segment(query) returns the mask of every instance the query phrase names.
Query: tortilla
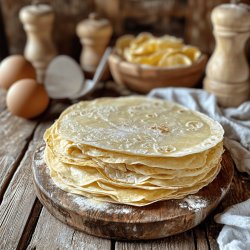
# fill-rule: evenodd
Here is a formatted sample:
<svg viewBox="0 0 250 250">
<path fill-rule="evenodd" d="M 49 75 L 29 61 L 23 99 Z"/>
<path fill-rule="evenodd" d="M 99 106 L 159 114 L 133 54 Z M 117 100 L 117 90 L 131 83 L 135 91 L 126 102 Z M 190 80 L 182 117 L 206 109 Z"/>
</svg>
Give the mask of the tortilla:
<svg viewBox="0 0 250 250">
<path fill-rule="evenodd" d="M 45 154 L 45 160 L 50 170 L 51 176 L 57 186 L 65 191 L 78 194 L 100 200 L 136 206 L 144 206 L 162 200 L 182 198 L 189 194 L 194 194 L 214 180 L 221 167 L 220 163 L 223 150 L 223 130 L 220 124 L 200 113 L 192 111 L 177 104 L 161 100 L 142 97 L 124 97 L 122 98 L 105 98 L 77 103 L 65 110 L 56 122 L 45 132 L 44 139 L 46 143 Z"/>
<path fill-rule="evenodd" d="M 222 141 L 224 132 L 222 127 L 219 123 L 204 115 L 198 112 L 190 110 L 178 104 L 158 99 L 141 97 L 122 97 L 120 98 L 102 98 L 92 101 L 80 102 L 72 106 L 62 113 L 56 125 L 58 130 L 58 134 L 64 138 L 79 144 L 87 145 L 110 151 L 119 152 L 126 154 L 163 157 L 178 157 L 201 152 L 210 148 Z"/>
</svg>

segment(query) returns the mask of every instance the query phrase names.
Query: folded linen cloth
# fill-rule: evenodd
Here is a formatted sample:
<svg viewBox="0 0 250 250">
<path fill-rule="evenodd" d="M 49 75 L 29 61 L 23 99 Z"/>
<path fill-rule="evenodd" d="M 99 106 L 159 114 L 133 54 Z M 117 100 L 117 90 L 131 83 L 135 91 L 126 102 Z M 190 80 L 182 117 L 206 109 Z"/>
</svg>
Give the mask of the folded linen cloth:
<svg viewBox="0 0 250 250">
<path fill-rule="evenodd" d="M 223 127 L 225 131 L 225 137 L 224 144 L 230 152 L 238 170 L 250 174 L 250 101 L 246 102 L 235 108 L 222 108 L 217 105 L 215 96 L 200 89 L 176 88 L 160 88 L 152 90 L 149 94 L 150 97 L 155 97 L 172 101 L 179 103 L 193 110 L 199 111 L 218 121 Z M 243 250 L 250 249 L 250 199 L 246 201 L 233 206 L 215 217 L 216 223 L 221 223 L 225 225 L 219 235 L 217 241 L 221 250 Z"/>
<path fill-rule="evenodd" d="M 238 204 L 234 205 L 227 209 L 222 213 L 215 216 L 215 221 L 218 223 L 225 224 L 225 225 L 219 235 L 217 241 L 221 249 L 226 250 L 250 250 L 250 198 L 248 200 Z"/>
</svg>

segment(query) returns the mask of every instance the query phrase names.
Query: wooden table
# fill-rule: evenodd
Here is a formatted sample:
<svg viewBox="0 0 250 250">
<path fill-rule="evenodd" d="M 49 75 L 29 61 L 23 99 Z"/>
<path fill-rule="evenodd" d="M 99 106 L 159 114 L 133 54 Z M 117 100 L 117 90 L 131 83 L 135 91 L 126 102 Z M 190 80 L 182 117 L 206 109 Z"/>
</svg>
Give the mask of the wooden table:
<svg viewBox="0 0 250 250">
<path fill-rule="evenodd" d="M 124 242 L 112 240 L 108 240 L 95 237 L 79 232 L 63 224 L 53 217 L 41 204 L 37 198 L 34 189 L 31 170 L 32 156 L 37 145 L 42 139 L 45 130 L 69 104 L 67 103 L 52 102 L 47 112 L 38 118 L 31 121 L 12 116 L 6 109 L 5 102 L 5 92 L 0 89 L 0 160 L 1 164 L 0 169 L 0 249 L 6 250 L 11 249 L 78 249 L 127 250 L 160 249 L 164 250 L 185 249 L 193 250 L 198 249 L 219 249 L 216 240 L 222 226 L 217 224 L 213 220 L 214 214 L 222 211 L 228 206 L 245 200 L 250 197 L 250 183 L 245 176 L 235 171 L 234 179 L 229 192 L 219 206 L 202 224 L 195 228 L 184 233 L 161 240 L 142 242 Z M 110 84 L 106 84 L 95 93 L 95 96 L 114 95 L 118 95 Z"/>
</svg>

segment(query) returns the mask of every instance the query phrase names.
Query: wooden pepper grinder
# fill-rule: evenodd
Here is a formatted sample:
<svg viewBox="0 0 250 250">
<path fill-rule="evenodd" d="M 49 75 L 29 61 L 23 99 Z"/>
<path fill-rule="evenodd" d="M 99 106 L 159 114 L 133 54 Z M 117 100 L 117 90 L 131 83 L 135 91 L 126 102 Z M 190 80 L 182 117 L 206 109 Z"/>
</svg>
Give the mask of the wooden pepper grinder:
<svg viewBox="0 0 250 250">
<path fill-rule="evenodd" d="M 24 28 L 27 34 L 27 41 L 24 52 L 25 57 L 31 62 L 36 70 L 38 82 L 43 82 L 44 78 L 45 71 L 49 62 L 51 61 L 56 54 L 56 49 L 53 43 L 52 38 L 52 31 L 54 19 L 54 14 L 53 10 L 51 6 L 46 4 L 34 4 L 22 8 L 19 14 L 19 17 L 24 26 Z"/>
<path fill-rule="evenodd" d="M 88 19 L 84 20 L 79 23 L 76 28 L 76 32 L 83 46 L 81 54 L 80 59 L 81 66 L 86 73 L 93 75 L 106 48 L 110 40 L 113 31 L 112 27 L 110 23 L 107 19 L 100 18 L 96 13 L 91 13 Z"/>
<path fill-rule="evenodd" d="M 229 4 L 221 4 L 212 11 L 211 19 L 214 27 L 214 34 L 216 42 L 216 48 L 209 61 L 206 68 L 206 76 L 203 83 L 204 89 L 216 95 L 219 104 L 224 107 L 237 106 L 249 99 L 249 92 L 250 88 L 249 77 L 249 67 L 245 53 L 246 42 L 250 35 L 250 10 L 248 5 L 242 4 L 233 3 Z"/>
</svg>

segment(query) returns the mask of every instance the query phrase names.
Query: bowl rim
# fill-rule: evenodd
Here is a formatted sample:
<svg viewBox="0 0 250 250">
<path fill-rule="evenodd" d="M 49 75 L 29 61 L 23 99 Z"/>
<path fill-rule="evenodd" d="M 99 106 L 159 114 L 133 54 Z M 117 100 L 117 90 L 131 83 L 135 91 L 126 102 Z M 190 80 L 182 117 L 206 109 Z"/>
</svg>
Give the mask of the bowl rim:
<svg viewBox="0 0 250 250">
<path fill-rule="evenodd" d="M 141 72 L 146 71 L 171 72 L 189 71 L 189 72 L 193 71 L 197 71 L 197 70 L 202 68 L 203 69 L 207 61 L 208 57 L 205 53 L 202 53 L 198 59 L 193 63 L 190 65 L 179 67 L 167 67 L 153 66 L 144 64 L 140 64 L 132 63 L 127 61 L 123 58 L 113 49 L 113 50 L 109 57 L 109 62 L 119 64 L 119 67 L 121 67 L 121 69 L 130 69 L 134 71 L 136 67 L 136 69 Z"/>
</svg>

